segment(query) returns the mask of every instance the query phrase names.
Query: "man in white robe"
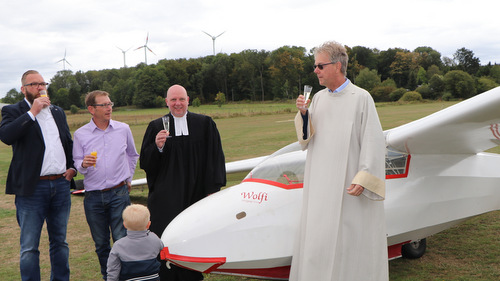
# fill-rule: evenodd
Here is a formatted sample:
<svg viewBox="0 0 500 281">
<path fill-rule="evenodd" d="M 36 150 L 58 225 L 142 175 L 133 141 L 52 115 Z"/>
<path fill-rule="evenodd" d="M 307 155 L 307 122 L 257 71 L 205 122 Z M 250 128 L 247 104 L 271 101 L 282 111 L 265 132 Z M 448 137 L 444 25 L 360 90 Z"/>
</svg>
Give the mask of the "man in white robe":
<svg viewBox="0 0 500 281">
<path fill-rule="evenodd" d="M 301 94 L 296 102 L 299 112 L 295 119 L 298 139 L 303 149 L 308 149 L 305 171 L 302 214 L 292 262 L 290 280 L 335 280 L 339 281 L 376 280 L 388 280 L 388 260 L 384 206 L 383 202 L 385 195 L 385 142 L 383 133 L 373 100 L 369 93 L 351 83 L 345 76 L 348 58 L 345 48 L 336 42 L 327 42 L 315 49 L 315 69 L 320 85 L 327 87 L 315 94 L 309 108 L 305 108 L 309 101 Z"/>
</svg>

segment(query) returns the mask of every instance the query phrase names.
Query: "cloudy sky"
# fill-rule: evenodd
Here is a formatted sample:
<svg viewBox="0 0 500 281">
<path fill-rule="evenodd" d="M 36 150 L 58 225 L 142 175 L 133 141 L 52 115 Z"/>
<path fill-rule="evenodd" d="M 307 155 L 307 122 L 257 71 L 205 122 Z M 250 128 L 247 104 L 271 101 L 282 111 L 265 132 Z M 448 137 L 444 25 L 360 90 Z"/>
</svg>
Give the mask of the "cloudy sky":
<svg viewBox="0 0 500 281">
<path fill-rule="evenodd" d="M 215 42 L 216 52 L 237 53 L 247 49 L 266 50 L 271 51 L 285 45 L 305 47 L 309 50 L 325 41 L 334 40 L 351 47 L 362 46 L 384 50 L 397 47 L 412 50 L 420 46 L 428 46 L 451 58 L 456 50 L 463 47 L 473 51 L 483 64 L 500 62 L 500 25 L 496 20 L 498 11 L 494 0 L 467 1 L 463 0 L 354 0 L 348 1 L 326 0 L 256 0 L 250 1 L 230 0 L 29 0 L 4 1 L 0 10 L 0 98 L 14 87 L 19 91 L 21 74 L 28 69 L 35 69 L 41 72 L 47 82 L 64 66 L 61 61 L 66 51 L 66 68 L 75 71 L 97 70 L 123 67 L 124 63 L 122 49 L 126 51 L 126 64 L 132 67 L 145 60 L 144 49 L 134 50 L 144 45 L 149 32 L 148 46 L 155 54 L 148 52 L 147 59 L 149 65 L 162 59 L 195 58 L 212 54 L 212 40 L 204 31 L 214 36 L 224 32 Z"/>
</svg>

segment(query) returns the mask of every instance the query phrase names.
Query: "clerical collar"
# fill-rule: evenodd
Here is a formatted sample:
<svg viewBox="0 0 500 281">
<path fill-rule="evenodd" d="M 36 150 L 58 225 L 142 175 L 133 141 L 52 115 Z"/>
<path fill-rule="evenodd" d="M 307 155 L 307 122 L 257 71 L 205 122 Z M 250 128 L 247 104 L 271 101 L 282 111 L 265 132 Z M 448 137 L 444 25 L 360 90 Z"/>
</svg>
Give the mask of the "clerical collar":
<svg viewBox="0 0 500 281">
<path fill-rule="evenodd" d="M 339 87 L 336 89 L 332 91 L 333 90 L 329 89 L 327 90 L 331 93 L 336 93 L 341 91 L 347 87 L 347 86 L 350 82 L 350 81 L 347 77 L 345 81 L 340 87 Z"/>
<path fill-rule="evenodd" d="M 175 135 L 176 136 L 180 136 L 185 135 L 185 136 L 189 135 L 189 133 L 187 123 L 187 111 L 185 115 L 181 117 L 177 117 L 173 115 L 172 115 L 174 119 Z"/>
</svg>

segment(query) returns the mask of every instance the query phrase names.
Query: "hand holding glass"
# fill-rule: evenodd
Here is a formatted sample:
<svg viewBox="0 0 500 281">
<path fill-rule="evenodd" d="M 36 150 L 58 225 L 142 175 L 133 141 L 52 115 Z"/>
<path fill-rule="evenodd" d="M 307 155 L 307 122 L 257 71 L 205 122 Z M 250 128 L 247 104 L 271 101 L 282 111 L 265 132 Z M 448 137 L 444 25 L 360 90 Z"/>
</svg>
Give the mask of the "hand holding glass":
<svg viewBox="0 0 500 281">
<path fill-rule="evenodd" d="M 304 95 L 305 99 L 304 101 L 304 105 L 303 109 L 307 109 L 307 106 L 306 105 L 310 95 L 312 91 L 312 86 L 308 85 L 305 85 L 304 88 Z"/>
</svg>

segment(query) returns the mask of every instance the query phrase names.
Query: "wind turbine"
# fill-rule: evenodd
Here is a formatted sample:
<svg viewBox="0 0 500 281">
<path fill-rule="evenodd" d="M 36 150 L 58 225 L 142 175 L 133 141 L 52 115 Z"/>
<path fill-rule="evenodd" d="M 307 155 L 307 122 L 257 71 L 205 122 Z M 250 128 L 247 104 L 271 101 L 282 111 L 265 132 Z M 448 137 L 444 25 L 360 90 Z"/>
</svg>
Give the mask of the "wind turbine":
<svg viewBox="0 0 500 281">
<path fill-rule="evenodd" d="M 147 50 L 148 50 L 154 54 L 156 55 L 147 45 L 148 42 L 149 32 L 148 32 L 145 44 L 142 46 L 141 46 L 134 50 L 137 50 L 143 48 L 144 48 L 145 56 L 145 63 L 147 66 Z"/>
<path fill-rule="evenodd" d="M 126 69 L 126 58 L 125 53 L 129 50 L 130 50 L 131 47 L 128 49 L 124 51 L 124 50 L 118 47 L 117 48 L 121 50 L 123 54 L 124 66 Z"/>
<path fill-rule="evenodd" d="M 72 66 L 66 59 L 66 48 L 65 51 L 63 59 L 60 60 L 55 63 L 58 63 L 62 61 L 63 63 L 63 70 L 65 70 L 65 65 L 66 63 L 71 66 Z"/>
<path fill-rule="evenodd" d="M 212 38 L 213 42 L 213 54 L 215 57 L 215 40 L 224 33 L 225 33 L 225 31 L 220 34 L 216 36 L 213 36 L 208 33 L 204 31 L 201 32 L 203 32 L 208 35 L 208 36 Z"/>
</svg>

